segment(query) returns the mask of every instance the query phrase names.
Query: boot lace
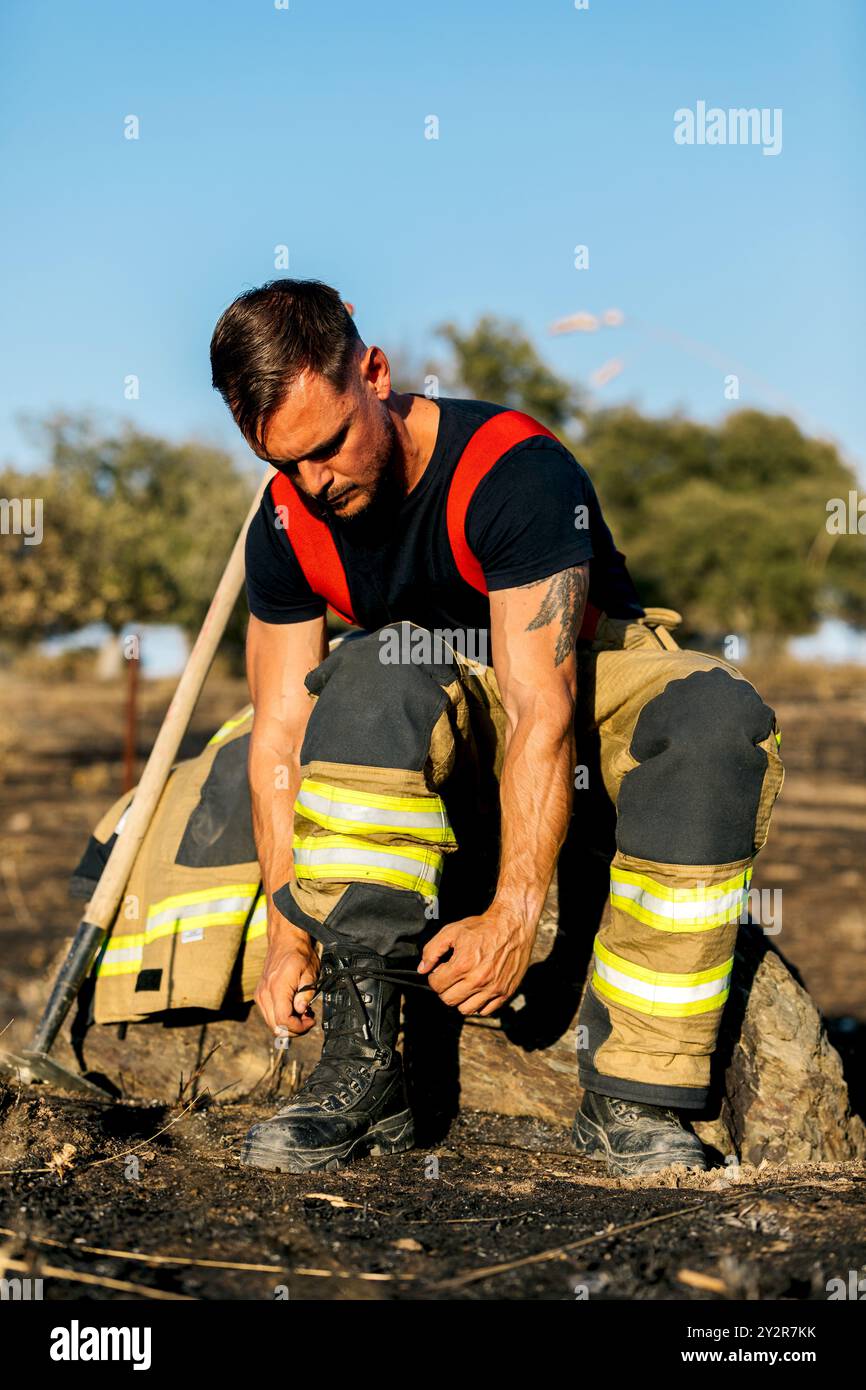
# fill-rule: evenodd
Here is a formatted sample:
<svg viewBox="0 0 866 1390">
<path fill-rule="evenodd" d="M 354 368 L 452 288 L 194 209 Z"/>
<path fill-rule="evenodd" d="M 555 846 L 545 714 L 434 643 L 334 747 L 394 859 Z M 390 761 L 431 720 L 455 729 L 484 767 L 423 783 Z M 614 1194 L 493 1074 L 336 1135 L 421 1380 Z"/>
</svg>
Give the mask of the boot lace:
<svg viewBox="0 0 866 1390">
<path fill-rule="evenodd" d="M 297 993 L 312 991 L 311 1001 L 321 994 L 336 993 L 338 998 L 328 1020 L 325 1048 L 315 1069 L 291 1099 L 293 1104 L 301 1098 L 310 1099 L 337 1094 L 345 1103 L 363 1089 L 361 1079 L 365 1081 L 374 1062 L 383 1058 L 384 1054 L 372 1030 L 364 996 L 357 981 L 373 979 L 399 984 L 402 988 L 415 987 L 430 990 L 429 981 L 410 969 L 380 969 L 361 963 L 336 966 L 321 972 L 316 982 L 300 987 Z M 359 1056 L 359 1039 L 362 1044 L 364 1061 Z"/>
<path fill-rule="evenodd" d="M 678 1114 L 667 1108 L 644 1105 L 640 1103 L 627 1101 L 619 1099 L 612 1099 L 610 1103 L 610 1110 L 620 1119 L 630 1121 L 638 1121 L 647 1117 L 648 1112 L 656 1111 L 660 1117 L 680 1123 Z"/>
</svg>

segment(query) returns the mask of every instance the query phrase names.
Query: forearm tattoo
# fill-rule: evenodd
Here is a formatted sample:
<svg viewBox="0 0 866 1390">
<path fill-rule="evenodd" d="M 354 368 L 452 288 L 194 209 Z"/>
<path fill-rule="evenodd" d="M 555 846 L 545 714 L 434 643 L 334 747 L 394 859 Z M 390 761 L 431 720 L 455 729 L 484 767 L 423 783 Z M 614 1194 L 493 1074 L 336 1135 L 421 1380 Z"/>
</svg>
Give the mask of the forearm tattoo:
<svg viewBox="0 0 866 1390">
<path fill-rule="evenodd" d="M 555 653 L 555 665 L 560 665 L 574 649 L 582 619 L 588 586 L 588 567 L 584 565 L 562 571 L 546 581 L 547 587 L 537 614 L 527 626 L 526 631 L 540 630 L 557 620 L 560 626 Z"/>
</svg>

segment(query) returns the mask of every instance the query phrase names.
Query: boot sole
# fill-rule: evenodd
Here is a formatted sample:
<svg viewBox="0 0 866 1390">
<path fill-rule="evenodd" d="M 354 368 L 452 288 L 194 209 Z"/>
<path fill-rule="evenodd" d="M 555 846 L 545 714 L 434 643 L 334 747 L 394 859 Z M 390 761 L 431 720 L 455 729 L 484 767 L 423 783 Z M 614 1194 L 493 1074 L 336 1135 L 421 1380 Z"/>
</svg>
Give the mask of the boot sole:
<svg viewBox="0 0 866 1390">
<path fill-rule="evenodd" d="M 413 1119 L 410 1111 L 406 1111 L 379 1121 L 363 1134 L 338 1145 L 308 1150 L 271 1148 L 246 1141 L 240 1159 L 242 1164 L 272 1171 L 302 1173 L 340 1169 L 360 1157 L 378 1157 L 409 1150 L 415 1147 Z"/>
<path fill-rule="evenodd" d="M 636 1154 L 625 1157 L 613 1153 L 604 1130 L 578 1111 L 572 1129 L 572 1139 L 578 1152 L 583 1156 L 592 1160 L 606 1162 L 608 1173 L 613 1176 L 634 1176 L 655 1173 L 670 1167 L 679 1167 L 707 1172 L 708 1165 L 702 1155 L 685 1156 L 681 1158 L 670 1158 L 662 1162 L 657 1154 Z"/>
</svg>

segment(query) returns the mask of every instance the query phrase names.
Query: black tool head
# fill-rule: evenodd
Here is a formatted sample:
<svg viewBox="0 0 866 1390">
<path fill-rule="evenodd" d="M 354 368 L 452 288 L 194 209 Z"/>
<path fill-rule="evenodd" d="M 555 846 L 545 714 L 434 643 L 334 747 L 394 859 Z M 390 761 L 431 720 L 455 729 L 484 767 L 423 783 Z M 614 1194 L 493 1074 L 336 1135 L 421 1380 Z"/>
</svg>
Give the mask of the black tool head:
<svg viewBox="0 0 866 1390">
<path fill-rule="evenodd" d="M 18 1053 L 0 1052 L 0 1070 L 25 1085 L 42 1083 L 59 1090 L 85 1093 L 98 1099 L 111 1100 L 110 1094 L 82 1075 L 71 1072 L 52 1059 L 48 1054 L 29 1051 Z"/>
</svg>

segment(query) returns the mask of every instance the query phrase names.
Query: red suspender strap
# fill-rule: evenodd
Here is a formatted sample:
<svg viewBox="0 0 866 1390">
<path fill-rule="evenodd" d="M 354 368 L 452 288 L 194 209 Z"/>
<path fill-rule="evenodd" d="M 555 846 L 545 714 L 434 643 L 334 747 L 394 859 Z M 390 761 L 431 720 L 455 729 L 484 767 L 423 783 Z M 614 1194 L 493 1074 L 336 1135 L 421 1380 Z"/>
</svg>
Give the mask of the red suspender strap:
<svg viewBox="0 0 866 1390">
<path fill-rule="evenodd" d="M 481 566 L 468 545 L 465 529 L 469 505 L 478 485 L 498 460 L 512 448 L 528 439 L 539 436 L 555 439 L 555 434 L 523 412 L 508 410 L 494 415 L 478 428 L 470 438 L 455 468 L 450 487 L 446 511 L 446 521 L 449 541 L 457 568 L 464 581 L 483 594 L 488 592 Z M 583 624 L 579 636 L 590 640 L 594 637 L 601 610 L 587 601 Z"/>
<path fill-rule="evenodd" d="M 527 415 L 517 411 L 506 410 L 491 417 L 472 434 L 453 472 L 447 504 L 446 519 L 449 541 L 458 570 L 464 581 L 483 594 L 488 593 L 481 566 L 469 547 L 464 530 L 469 505 L 478 485 L 499 459 L 514 446 L 534 436 L 555 437 L 550 431 Z"/>
<path fill-rule="evenodd" d="M 287 532 L 293 551 L 305 577 L 313 591 L 326 599 L 330 608 L 347 622 L 355 623 L 345 571 L 333 537 L 325 521 L 313 514 L 304 503 L 290 479 L 286 475 L 278 473 L 272 481 L 271 487 L 274 503 L 281 511 L 281 521 Z"/>
</svg>

